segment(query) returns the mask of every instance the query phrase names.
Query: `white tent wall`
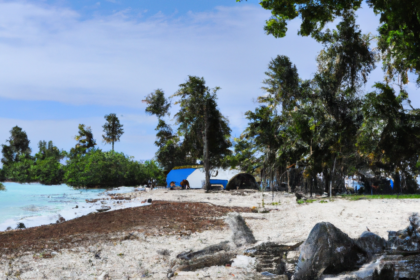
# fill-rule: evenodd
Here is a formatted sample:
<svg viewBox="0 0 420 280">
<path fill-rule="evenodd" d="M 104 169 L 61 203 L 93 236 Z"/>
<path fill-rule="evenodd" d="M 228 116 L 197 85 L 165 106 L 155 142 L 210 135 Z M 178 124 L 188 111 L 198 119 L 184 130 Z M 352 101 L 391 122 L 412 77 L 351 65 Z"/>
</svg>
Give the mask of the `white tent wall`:
<svg viewBox="0 0 420 280">
<path fill-rule="evenodd" d="M 210 175 L 210 179 L 213 180 L 225 180 L 229 181 L 232 177 L 242 172 L 240 170 L 232 169 L 226 169 L 226 170 L 219 168 L 220 169 L 215 169 L 211 170 Z M 190 183 L 190 187 L 193 188 L 197 189 L 199 188 L 203 188 L 205 181 L 205 172 L 203 168 L 199 168 L 201 169 L 197 169 L 187 177 L 187 179 Z"/>
</svg>

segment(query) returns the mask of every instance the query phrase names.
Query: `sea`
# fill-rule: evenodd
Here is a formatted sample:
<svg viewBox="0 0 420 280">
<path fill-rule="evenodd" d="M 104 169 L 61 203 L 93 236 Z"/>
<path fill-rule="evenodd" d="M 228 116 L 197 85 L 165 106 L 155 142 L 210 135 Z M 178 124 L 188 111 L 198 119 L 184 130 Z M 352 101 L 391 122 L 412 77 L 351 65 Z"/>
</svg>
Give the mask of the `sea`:
<svg viewBox="0 0 420 280">
<path fill-rule="evenodd" d="M 67 220 L 72 219 L 94 212 L 103 205 L 99 202 L 95 203 L 87 203 L 85 199 L 108 198 L 107 192 L 112 193 L 126 193 L 134 191 L 135 187 L 121 187 L 113 189 L 75 189 L 64 184 L 60 185 L 44 185 L 37 183 L 24 184 L 5 182 L 6 191 L 0 191 L 0 232 L 10 228 L 15 229 L 18 223 L 23 223 L 28 228 L 47 224 L 56 223 L 60 216 Z M 120 204 L 115 204 L 115 201 L 106 201 L 106 205 L 111 207 L 111 211 L 128 207 L 148 205 L 139 201 L 131 201 L 128 203 L 122 200 Z"/>
</svg>

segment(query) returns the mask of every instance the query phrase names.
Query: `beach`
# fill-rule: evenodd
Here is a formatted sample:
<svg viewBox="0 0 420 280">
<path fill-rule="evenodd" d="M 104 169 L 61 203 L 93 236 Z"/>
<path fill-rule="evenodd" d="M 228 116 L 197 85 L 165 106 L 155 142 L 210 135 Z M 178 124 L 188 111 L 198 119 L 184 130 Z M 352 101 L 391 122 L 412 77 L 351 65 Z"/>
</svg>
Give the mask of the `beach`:
<svg viewBox="0 0 420 280">
<path fill-rule="evenodd" d="M 11 251 L 5 248 L 5 244 L 1 245 L 0 279 L 43 279 L 47 277 L 51 279 L 165 279 L 171 261 L 180 253 L 189 250 L 198 250 L 206 246 L 230 239 L 232 233 L 223 221 L 228 212 L 233 211 L 241 213 L 259 243 L 269 241 L 285 244 L 294 244 L 305 240 L 315 224 L 324 221 L 330 222 L 354 239 L 368 229 L 386 239 L 389 230 L 399 230 L 407 227 L 409 214 L 420 211 L 420 201 L 416 199 L 384 199 L 351 201 L 343 198 L 334 198 L 334 202 L 325 199 L 326 203 L 321 203 L 319 199 L 312 203 L 297 205 L 295 195 L 286 193 L 264 193 L 265 208 L 271 211 L 267 213 L 252 213 L 249 208 L 262 206 L 262 197 L 260 192 L 220 192 L 206 193 L 202 190 L 192 190 L 172 191 L 165 189 L 158 189 L 146 192 L 134 192 L 123 195 L 135 200 L 153 199 L 151 205 L 143 207 L 144 214 L 137 212 L 136 218 L 130 217 L 129 212 L 122 212 L 118 219 L 132 220 L 132 224 L 121 222 L 121 226 L 109 226 L 96 229 L 93 223 L 89 228 L 89 219 L 83 217 L 56 225 L 44 226 L 58 228 L 68 223 L 82 223 L 86 231 L 75 232 L 61 248 L 54 248 L 52 244 L 65 235 L 59 231 L 55 231 L 56 236 L 44 236 L 46 241 L 31 249 L 23 247 L 19 250 Z M 174 279 L 246 279 L 256 272 L 249 268 L 229 266 L 215 266 L 188 272 L 179 272 Z M 119 211 L 138 211 L 135 207 L 87 216 L 106 216 L 110 217 Z M 5 239 L 4 235 L 15 234 L 12 232 L 1 232 L 0 241 Z M 164 203 L 172 204 L 173 209 L 164 210 Z M 195 210 L 188 209 L 187 205 L 195 205 Z M 43 234 L 33 235 L 39 238 Z M 41 233 L 43 227 L 38 227 Z"/>
</svg>

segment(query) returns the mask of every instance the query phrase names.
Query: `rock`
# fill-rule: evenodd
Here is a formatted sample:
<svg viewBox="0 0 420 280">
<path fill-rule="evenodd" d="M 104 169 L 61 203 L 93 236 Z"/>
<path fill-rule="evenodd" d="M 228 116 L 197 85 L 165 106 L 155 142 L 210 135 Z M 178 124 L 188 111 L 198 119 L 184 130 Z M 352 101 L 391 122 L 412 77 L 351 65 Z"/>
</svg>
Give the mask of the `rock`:
<svg viewBox="0 0 420 280">
<path fill-rule="evenodd" d="M 328 193 L 324 192 L 321 197 L 321 198 L 325 198 L 329 197 Z"/>
<path fill-rule="evenodd" d="M 366 252 L 369 257 L 370 257 L 375 254 L 383 253 L 386 248 L 387 242 L 386 244 L 386 240 L 375 234 L 369 231 L 366 231 L 362 233 L 362 234 L 359 238 L 355 240 L 356 245 L 365 252 Z"/>
<path fill-rule="evenodd" d="M 299 200 L 307 200 L 307 198 L 304 194 L 300 192 L 296 192 L 295 194 L 297 202 Z"/>
<path fill-rule="evenodd" d="M 234 244 L 238 247 L 239 247 L 245 244 L 253 244 L 257 242 L 252 232 L 247 225 L 245 221 L 241 215 L 235 212 L 232 212 L 227 215 L 226 221 L 228 224 L 233 233 L 232 240 Z"/>
<path fill-rule="evenodd" d="M 296 267 L 296 271 L 294 277 L 295 280 L 309 280 L 318 279 L 324 272 L 336 274 L 348 270 L 352 270 L 365 261 L 367 254 L 359 248 L 351 238 L 333 225 L 327 222 L 322 222 L 315 225 L 311 231 L 307 239 L 301 247 L 299 259 Z"/>
<path fill-rule="evenodd" d="M 58 223 L 56 224 L 61 223 L 66 221 L 65 218 L 64 218 L 60 215 L 59 214 L 59 219 L 55 222 Z"/>
<path fill-rule="evenodd" d="M 410 225 L 406 229 L 395 232 L 396 231 L 390 231 L 388 236 L 387 249 L 393 252 L 403 251 L 404 252 L 411 252 L 420 250 L 420 217 L 418 213 L 414 213 L 409 217 Z"/>
<path fill-rule="evenodd" d="M 17 229 L 26 229 L 26 227 L 24 223 L 20 222 L 17 224 L 16 230 Z"/>
<path fill-rule="evenodd" d="M 168 249 L 164 249 L 162 250 L 157 250 L 157 252 L 159 255 L 166 256 L 170 256 L 170 252 L 171 253 Z"/>
</svg>

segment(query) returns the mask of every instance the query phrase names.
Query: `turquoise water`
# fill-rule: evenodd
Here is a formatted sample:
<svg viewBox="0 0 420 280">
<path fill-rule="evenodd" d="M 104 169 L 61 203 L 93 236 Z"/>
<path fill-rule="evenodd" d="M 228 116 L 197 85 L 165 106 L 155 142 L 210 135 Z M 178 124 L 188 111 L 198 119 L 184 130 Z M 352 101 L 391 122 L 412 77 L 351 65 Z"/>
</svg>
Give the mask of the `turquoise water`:
<svg viewBox="0 0 420 280">
<path fill-rule="evenodd" d="M 89 208 L 84 200 L 96 198 L 106 190 L 102 189 L 77 190 L 65 185 L 60 185 L 48 186 L 40 184 L 36 184 L 2 183 L 6 186 L 6 191 L 0 191 L 0 231 L 5 230 L 8 226 L 15 227 L 18 222 L 23 221 L 26 226 L 36 226 L 42 224 L 47 224 L 55 221 L 59 213 L 67 219 L 85 214 L 88 210 L 82 211 L 82 209 L 73 210 L 76 205 L 81 208 Z M 126 192 L 133 188 L 126 188 Z"/>
</svg>

